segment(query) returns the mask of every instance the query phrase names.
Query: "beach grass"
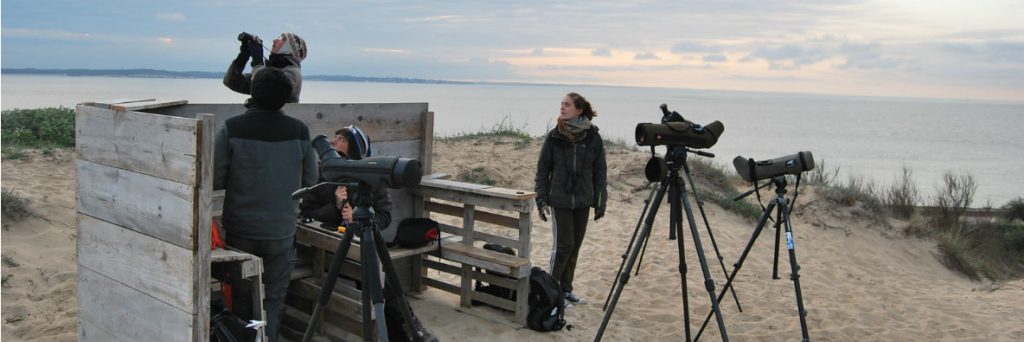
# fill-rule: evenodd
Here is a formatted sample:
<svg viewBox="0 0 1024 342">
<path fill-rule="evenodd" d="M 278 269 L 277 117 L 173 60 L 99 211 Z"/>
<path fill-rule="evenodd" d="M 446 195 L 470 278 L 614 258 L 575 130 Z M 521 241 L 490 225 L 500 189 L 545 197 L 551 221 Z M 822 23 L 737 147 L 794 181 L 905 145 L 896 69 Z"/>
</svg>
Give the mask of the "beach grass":
<svg viewBox="0 0 1024 342">
<path fill-rule="evenodd" d="M 15 192 L 5 188 L 0 190 L 2 194 L 2 198 L 0 198 L 0 206 L 2 206 L 2 211 L 4 219 L 16 222 L 20 221 L 28 217 L 33 215 L 33 211 L 30 206 L 32 201 Z"/>
</svg>

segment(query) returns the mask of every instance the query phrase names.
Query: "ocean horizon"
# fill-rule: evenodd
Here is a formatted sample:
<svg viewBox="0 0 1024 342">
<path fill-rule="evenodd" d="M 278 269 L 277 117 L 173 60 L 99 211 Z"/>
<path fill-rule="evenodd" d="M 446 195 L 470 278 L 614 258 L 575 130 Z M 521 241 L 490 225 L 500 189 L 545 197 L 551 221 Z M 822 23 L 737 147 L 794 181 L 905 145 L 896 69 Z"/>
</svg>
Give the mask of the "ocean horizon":
<svg viewBox="0 0 1024 342">
<path fill-rule="evenodd" d="M 1024 125 L 1024 102 L 976 100 L 853 96 L 764 92 L 574 85 L 473 83 L 456 84 L 353 82 L 306 80 L 301 98 L 303 103 L 359 103 L 426 102 L 435 114 L 435 135 L 446 136 L 491 129 L 500 124 L 520 129 L 539 137 L 553 126 L 561 99 L 567 92 L 577 92 L 589 98 L 598 114 L 594 121 L 605 138 L 632 143 L 636 123 L 660 121 L 662 102 L 691 121 L 704 125 L 718 119 L 726 125 L 718 144 L 705 151 L 717 154 L 713 161 L 732 172 L 731 161 L 737 155 L 758 159 L 769 159 L 805 150 L 812 151 L 816 160 L 840 169 L 840 182 L 856 177 L 883 187 L 897 179 L 904 166 L 912 169 L 914 181 L 928 205 L 945 172 L 973 175 L 979 186 L 972 207 L 998 207 L 1024 194 L 1024 181 L 1017 171 L 1024 168 L 1024 142 L 1017 138 Z M 2 109 L 72 106 L 81 102 L 130 98 L 185 99 L 192 103 L 241 103 L 248 97 L 226 89 L 217 78 L 157 78 L 4 74 L 2 78 Z"/>
</svg>

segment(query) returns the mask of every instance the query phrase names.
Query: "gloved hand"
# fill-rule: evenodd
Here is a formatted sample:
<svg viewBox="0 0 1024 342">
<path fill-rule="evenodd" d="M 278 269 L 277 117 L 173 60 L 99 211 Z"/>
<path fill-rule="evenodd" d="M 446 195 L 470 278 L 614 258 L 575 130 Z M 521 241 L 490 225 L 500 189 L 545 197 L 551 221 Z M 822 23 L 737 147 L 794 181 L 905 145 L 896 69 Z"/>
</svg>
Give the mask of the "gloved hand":
<svg viewBox="0 0 1024 342">
<path fill-rule="evenodd" d="M 546 206 L 539 206 L 538 208 L 539 216 L 542 221 L 547 222 L 548 218 L 547 217 L 550 213 L 549 208 Z"/>
<path fill-rule="evenodd" d="M 547 221 L 547 217 L 550 213 L 550 212 L 547 205 L 546 206 L 546 201 L 543 199 L 537 198 L 536 203 L 541 220 L 545 222 Z"/>
<path fill-rule="evenodd" d="M 248 50 L 249 54 L 253 59 L 252 66 L 260 65 L 264 65 L 263 49 L 262 40 L 257 36 L 253 36 L 253 39 L 248 41 Z"/>
<path fill-rule="evenodd" d="M 247 59 L 251 56 L 250 55 L 249 49 L 247 41 L 241 41 L 239 49 L 239 53 L 237 59 Z"/>
<path fill-rule="evenodd" d="M 597 221 L 605 216 L 605 209 L 603 208 L 596 208 L 595 211 L 594 220 Z"/>
</svg>

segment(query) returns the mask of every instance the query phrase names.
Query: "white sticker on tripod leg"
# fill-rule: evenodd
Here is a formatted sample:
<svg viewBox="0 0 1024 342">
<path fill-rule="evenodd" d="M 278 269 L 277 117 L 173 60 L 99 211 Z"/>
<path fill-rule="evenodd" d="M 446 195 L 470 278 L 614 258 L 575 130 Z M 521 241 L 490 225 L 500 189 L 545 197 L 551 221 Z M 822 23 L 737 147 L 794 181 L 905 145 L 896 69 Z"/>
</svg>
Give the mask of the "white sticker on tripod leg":
<svg viewBox="0 0 1024 342">
<path fill-rule="evenodd" d="M 794 249 L 794 244 L 791 232 L 786 232 L 787 246 L 788 249 L 790 250 Z"/>
</svg>

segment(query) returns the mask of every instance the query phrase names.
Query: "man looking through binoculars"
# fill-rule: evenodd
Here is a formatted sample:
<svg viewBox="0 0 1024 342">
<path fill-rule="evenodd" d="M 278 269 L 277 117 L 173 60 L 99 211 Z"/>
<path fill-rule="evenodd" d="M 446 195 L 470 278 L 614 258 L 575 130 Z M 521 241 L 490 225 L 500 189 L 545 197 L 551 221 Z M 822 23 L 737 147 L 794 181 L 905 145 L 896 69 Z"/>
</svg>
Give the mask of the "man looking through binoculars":
<svg viewBox="0 0 1024 342">
<path fill-rule="evenodd" d="M 252 77 L 258 70 L 269 66 L 281 69 L 286 75 L 292 86 L 292 90 L 287 103 L 298 103 L 301 90 L 302 77 L 300 65 L 307 55 L 306 41 L 293 33 L 283 33 L 273 41 L 269 59 L 264 60 L 264 49 L 261 38 L 242 31 L 238 36 L 240 43 L 239 53 L 229 66 L 223 78 L 223 84 L 232 90 L 244 94 L 250 94 Z M 243 74 L 245 63 L 251 59 L 252 72 Z"/>
</svg>

